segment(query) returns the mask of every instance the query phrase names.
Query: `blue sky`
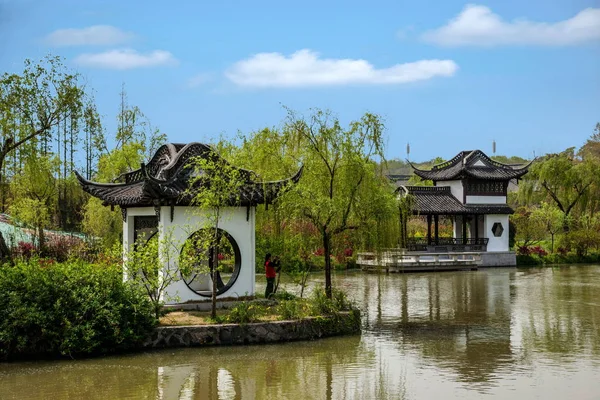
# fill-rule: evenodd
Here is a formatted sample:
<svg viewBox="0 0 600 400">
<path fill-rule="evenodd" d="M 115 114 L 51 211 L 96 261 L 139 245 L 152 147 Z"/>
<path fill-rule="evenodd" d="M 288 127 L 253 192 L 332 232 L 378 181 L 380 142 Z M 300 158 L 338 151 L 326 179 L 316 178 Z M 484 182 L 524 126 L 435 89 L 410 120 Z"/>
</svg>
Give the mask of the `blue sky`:
<svg viewBox="0 0 600 400">
<path fill-rule="evenodd" d="M 497 153 L 527 157 L 583 144 L 600 120 L 600 3 L 596 1 L 504 1 L 469 3 L 451 0 L 410 2 L 388 1 L 308 1 L 299 2 L 263 1 L 144 1 L 0 0 L 0 71 L 19 71 L 25 58 L 37 59 L 49 53 L 65 57 L 68 65 L 85 76 L 90 86 L 95 89 L 98 106 L 109 132 L 114 129 L 121 85 L 125 83 L 130 103 L 137 106 L 174 142 L 207 141 L 221 134 L 227 135 L 280 125 L 285 117 L 284 105 L 301 112 L 313 107 L 330 108 L 345 124 L 368 111 L 382 115 L 387 126 L 387 158 L 406 158 L 406 142 L 411 144 L 411 160 L 427 160 L 439 155 L 447 159 L 464 149 L 479 148 L 491 154 L 492 140 L 497 140 Z"/>
</svg>

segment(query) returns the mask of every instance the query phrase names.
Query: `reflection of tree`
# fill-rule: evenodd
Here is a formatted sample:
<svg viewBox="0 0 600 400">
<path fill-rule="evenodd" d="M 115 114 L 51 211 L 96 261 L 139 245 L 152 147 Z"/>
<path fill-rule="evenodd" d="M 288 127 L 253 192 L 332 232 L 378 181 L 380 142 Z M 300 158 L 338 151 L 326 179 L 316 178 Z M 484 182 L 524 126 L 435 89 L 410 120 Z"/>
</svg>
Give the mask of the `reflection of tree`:
<svg viewBox="0 0 600 400">
<path fill-rule="evenodd" d="M 597 303 L 600 298 L 600 288 L 597 275 L 593 268 L 577 267 L 566 267 L 558 269 L 536 269 L 527 271 L 527 275 L 534 275 L 537 279 L 522 279 L 517 291 L 517 301 L 524 304 L 519 308 L 528 310 L 528 315 L 519 315 L 518 322 L 522 325 L 524 348 L 545 352 L 550 357 L 560 358 L 561 362 L 569 361 L 564 355 L 575 356 L 589 351 L 593 354 L 600 354 L 600 308 Z"/>
<path fill-rule="evenodd" d="M 426 359 L 444 368 L 450 367 L 458 372 L 461 380 L 472 382 L 487 382 L 493 374 L 502 364 L 510 362 L 512 355 L 510 340 L 510 290 L 509 273 L 462 273 L 407 275 L 398 277 L 395 307 L 390 306 L 387 310 L 390 315 L 383 318 L 382 322 L 375 321 L 373 329 L 388 335 L 393 339 L 418 348 Z"/>
</svg>

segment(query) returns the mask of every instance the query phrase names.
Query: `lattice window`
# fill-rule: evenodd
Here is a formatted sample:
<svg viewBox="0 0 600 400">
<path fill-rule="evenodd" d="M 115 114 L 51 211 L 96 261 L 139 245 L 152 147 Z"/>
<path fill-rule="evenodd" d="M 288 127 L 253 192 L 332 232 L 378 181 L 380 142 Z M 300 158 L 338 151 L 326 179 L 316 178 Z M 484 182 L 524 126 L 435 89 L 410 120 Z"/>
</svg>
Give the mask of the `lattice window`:
<svg viewBox="0 0 600 400">
<path fill-rule="evenodd" d="M 506 195 L 506 187 L 505 182 L 501 181 L 495 181 L 473 180 L 467 180 L 465 187 L 467 195 L 492 195 L 497 196 L 502 195 Z"/>
</svg>

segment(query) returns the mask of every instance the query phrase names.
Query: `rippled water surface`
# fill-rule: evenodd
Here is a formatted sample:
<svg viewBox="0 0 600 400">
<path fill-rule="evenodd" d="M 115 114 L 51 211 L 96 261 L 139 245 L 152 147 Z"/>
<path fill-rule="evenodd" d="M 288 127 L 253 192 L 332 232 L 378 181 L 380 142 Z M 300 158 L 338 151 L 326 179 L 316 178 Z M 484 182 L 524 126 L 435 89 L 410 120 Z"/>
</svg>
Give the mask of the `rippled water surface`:
<svg viewBox="0 0 600 400">
<path fill-rule="evenodd" d="M 537 269 L 497 269 L 474 272 L 456 272 L 391 275 L 338 274 L 333 282 L 348 291 L 363 310 L 363 334 L 356 336 L 276 345 L 172 350 L 85 360 L 0 364 L 0 399 L 381 399 L 478 399 L 482 398 L 521 399 L 600 399 L 600 265 Z M 296 288 L 290 283 L 287 287 L 292 291 Z"/>
</svg>

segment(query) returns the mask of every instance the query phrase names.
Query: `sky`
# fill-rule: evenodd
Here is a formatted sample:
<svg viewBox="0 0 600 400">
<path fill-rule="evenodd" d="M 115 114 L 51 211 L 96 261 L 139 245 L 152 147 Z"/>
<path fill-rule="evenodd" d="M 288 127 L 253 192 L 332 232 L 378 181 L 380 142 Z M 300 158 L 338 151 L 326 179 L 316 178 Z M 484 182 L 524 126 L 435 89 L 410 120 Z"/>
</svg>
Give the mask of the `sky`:
<svg viewBox="0 0 600 400">
<path fill-rule="evenodd" d="M 0 0 L 0 72 L 20 72 L 26 58 L 37 60 L 48 54 L 63 56 L 68 67 L 82 74 L 92 90 L 109 134 L 115 130 L 121 88 L 124 83 L 130 105 L 136 105 L 172 142 L 211 141 L 222 135 L 229 136 L 282 125 L 286 115 L 285 106 L 307 115 L 312 107 L 331 110 L 345 125 L 370 111 L 381 116 L 386 125 L 386 158 L 406 159 L 406 144 L 410 143 L 410 160 L 423 161 L 439 156 L 449 159 L 461 150 L 480 149 L 492 155 L 492 141 L 496 141 L 497 153 L 527 158 L 583 144 L 600 120 L 600 0 L 520 1 L 511 0 L 470 3 L 452 0 L 428 1 L 251 1 L 53 0 Z"/>
</svg>

